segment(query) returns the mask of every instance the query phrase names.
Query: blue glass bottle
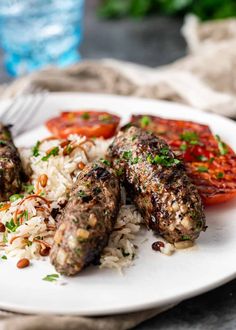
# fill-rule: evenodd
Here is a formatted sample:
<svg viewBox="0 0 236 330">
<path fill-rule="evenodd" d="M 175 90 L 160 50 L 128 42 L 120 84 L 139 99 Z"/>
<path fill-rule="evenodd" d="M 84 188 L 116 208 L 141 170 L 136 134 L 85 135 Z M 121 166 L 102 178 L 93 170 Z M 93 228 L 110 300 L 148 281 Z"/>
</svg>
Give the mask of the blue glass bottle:
<svg viewBox="0 0 236 330">
<path fill-rule="evenodd" d="M 22 75 L 49 65 L 55 65 L 62 67 L 77 62 L 80 58 L 78 51 L 82 36 L 82 25 L 84 0 L 4 0 L 0 2 L 0 42 L 5 54 L 5 63 L 7 70 L 11 75 L 16 76 Z"/>
</svg>

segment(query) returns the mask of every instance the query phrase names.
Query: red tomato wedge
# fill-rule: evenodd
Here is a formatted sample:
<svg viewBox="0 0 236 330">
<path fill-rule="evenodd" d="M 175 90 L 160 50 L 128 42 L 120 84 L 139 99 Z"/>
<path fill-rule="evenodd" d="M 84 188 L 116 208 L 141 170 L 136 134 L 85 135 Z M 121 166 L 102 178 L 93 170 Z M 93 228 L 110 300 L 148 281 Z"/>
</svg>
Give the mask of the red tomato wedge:
<svg viewBox="0 0 236 330">
<path fill-rule="evenodd" d="M 184 161 L 189 175 L 194 183 L 197 187 L 205 205 L 212 205 L 228 201 L 236 196 L 236 155 L 232 149 L 221 140 L 219 136 L 214 136 L 208 126 L 189 121 L 165 119 L 159 117 L 143 115 L 145 116 L 137 115 L 139 116 L 132 116 L 131 122 L 135 125 L 152 132 L 165 139 L 177 156 Z"/>
<path fill-rule="evenodd" d="M 72 111 L 62 112 L 59 117 L 52 118 L 46 122 L 46 126 L 51 133 L 55 136 L 59 138 L 65 138 L 71 134 L 77 134 L 92 138 L 95 137 L 102 137 L 106 139 L 111 137 L 115 134 L 120 121 L 119 117 L 114 115 L 107 112 L 101 112 L 89 110 L 81 110 L 79 111 Z"/>
</svg>

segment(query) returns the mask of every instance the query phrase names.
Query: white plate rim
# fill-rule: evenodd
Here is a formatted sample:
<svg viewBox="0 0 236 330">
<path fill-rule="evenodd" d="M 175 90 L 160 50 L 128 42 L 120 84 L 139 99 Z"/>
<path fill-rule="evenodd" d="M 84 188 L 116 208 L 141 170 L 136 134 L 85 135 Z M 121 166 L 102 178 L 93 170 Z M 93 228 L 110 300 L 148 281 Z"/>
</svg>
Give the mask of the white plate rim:
<svg viewBox="0 0 236 330">
<path fill-rule="evenodd" d="M 138 305 L 127 308 L 111 309 L 104 312 L 100 311 L 94 313 L 90 311 L 82 313 L 85 315 L 101 315 L 118 314 L 126 312 L 130 312 L 153 308 L 163 306 L 181 301 L 213 289 L 228 282 L 236 277 L 236 270 L 230 274 L 219 280 L 213 281 L 211 285 L 202 286 L 201 288 L 197 289 L 191 290 L 182 294 L 177 297 L 159 301 L 159 303 L 153 302 Z M 194 109 L 188 106 L 176 103 L 171 102 L 148 99 L 142 99 L 135 97 L 130 97 L 111 95 L 100 94 L 82 93 L 50 93 L 49 95 L 61 97 L 84 97 L 103 98 L 107 98 L 111 100 L 119 99 L 124 101 L 128 101 L 142 102 L 145 104 L 149 102 L 154 103 L 165 106 L 168 104 L 168 106 L 181 108 L 185 111 L 187 110 L 191 112 L 196 111 L 199 113 L 220 119 L 236 126 L 236 123 L 230 119 L 214 114 L 207 114 L 200 110 Z M 27 307 L 27 308 L 12 304 L 2 303 L 0 297 L 0 308 L 17 312 L 28 313 L 32 314 L 36 313 L 43 314 L 51 314 L 51 312 L 48 313 L 43 310 L 32 308 Z M 70 312 L 66 311 L 66 315 L 77 315 L 79 314 L 75 311 Z M 5 103 L 1 101 L 0 106 L 1 109 L 1 105 Z M 57 313 L 54 314 L 64 314 L 63 312 Z M 6 101 L 7 104 L 10 100 Z"/>
</svg>

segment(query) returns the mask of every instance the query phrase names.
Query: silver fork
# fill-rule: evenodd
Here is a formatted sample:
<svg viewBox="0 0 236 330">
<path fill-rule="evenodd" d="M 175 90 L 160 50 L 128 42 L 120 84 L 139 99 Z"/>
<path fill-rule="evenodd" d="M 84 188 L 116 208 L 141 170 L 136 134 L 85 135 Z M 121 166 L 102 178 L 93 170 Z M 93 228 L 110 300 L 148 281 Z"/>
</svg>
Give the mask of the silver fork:
<svg viewBox="0 0 236 330">
<path fill-rule="evenodd" d="M 23 94 L 16 96 L 10 105 L 5 109 L 3 114 L 0 118 L 0 121 L 4 124 L 8 124 L 13 126 L 11 130 L 14 137 L 15 137 L 24 131 L 26 123 L 30 121 L 33 116 L 38 112 L 47 95 L 47 91 L 43 90 L 36 89 L 32 90 L 32 94 Z"/>
</svg>

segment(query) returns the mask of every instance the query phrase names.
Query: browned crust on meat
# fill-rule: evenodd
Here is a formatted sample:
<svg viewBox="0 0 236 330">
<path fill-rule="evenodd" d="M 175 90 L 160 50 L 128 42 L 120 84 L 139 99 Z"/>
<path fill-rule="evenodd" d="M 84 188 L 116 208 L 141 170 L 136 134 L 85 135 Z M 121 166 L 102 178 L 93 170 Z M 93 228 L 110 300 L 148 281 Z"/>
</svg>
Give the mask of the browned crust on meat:
<svg viewBox="0 0 236 330">
<path fill-rule="evenodd" d="M 24 175 L 20 157 L 18 152 L 13 142 L 9 128 L 0 123 L 0 201 L 4 201 L 8 200 L 11 195 L 17 193 L 21 190 L 21 185 Z"/>
<path fill-rule="evenodd" d="M 122 177 L 127 190 L 144 218 L 148 227 L 161 235 L 171 243 L 186 240 L 195 240 L 199 235 L 202 230 L 205 230 L 205 219 L 202 202 L 197 190 L 189 178 L 182 162 L 175 160 L 175 156 L 165 141 L 139 128 L 131 127 L 119 133 L 110 147 L 108 151 L 108 156 L 117 172 Z M 163 162 L 167 159 L 167 165 Z M 161 156 L 160 160 L 157 156 Z"/>
<path fill-rule="evenodd" d="M 119 181 L 111 169 L 107 168 L 104 164 L 98 163 L 94 163 L 86 166 L 79 176 L 73 187 L 69 200 L 62 213 L 57 220 L 60 222 L 54 238 L 54 243 L 51 252 L 50 258 L 57 271 L 66 275 L 73 275 L 79 272 L 85 267 L 98 259 L 103 249 L 107 244 L 110 234 L 112 230 L 119 210 L 120 202 L 120 190 Z"/>
</svg>

